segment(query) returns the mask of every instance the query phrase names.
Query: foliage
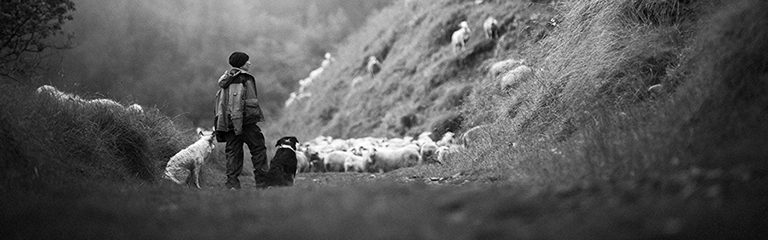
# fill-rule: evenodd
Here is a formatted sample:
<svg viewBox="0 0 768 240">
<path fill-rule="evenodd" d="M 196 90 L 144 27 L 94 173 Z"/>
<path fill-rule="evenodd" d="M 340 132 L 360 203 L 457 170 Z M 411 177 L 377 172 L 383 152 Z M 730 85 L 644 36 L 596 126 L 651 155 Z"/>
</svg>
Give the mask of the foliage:
<svg viewBox="0 0 768 240">
<path fill-rule="evenodd" d="M 60 35 L 71 38 L 62 28 L 65 22 L 73 20 L 72 12 L 75 10 L 73 1 L 67 0 L 39 0 L 25 1 L 14 0 L 0 2 L 0 76 L 12 77 L 21 74 L 28 74 L 35 71 L 40 63 L 39 55 L 34 55 L 41 53 L 47 49 L 52 48 L 61 49 L 69 46 L 68 43 L 57 43 L 52 39 Z"/>
</svg>

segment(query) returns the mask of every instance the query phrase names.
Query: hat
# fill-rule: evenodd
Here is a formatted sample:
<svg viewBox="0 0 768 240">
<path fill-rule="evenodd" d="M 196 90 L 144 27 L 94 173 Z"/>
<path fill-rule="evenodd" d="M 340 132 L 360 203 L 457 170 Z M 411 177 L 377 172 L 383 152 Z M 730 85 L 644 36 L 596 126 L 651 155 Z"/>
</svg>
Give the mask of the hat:
<svg viewBox="0 0 768 240">
<path fill-rule="evenodd" d="M 249 59 L 249 57 L 246 53 L 240 52 L 234 52 L 230 55 L 229 60 L 229 64 L 233 67 L 239 68 L 244 66 Z"/>
</svg>

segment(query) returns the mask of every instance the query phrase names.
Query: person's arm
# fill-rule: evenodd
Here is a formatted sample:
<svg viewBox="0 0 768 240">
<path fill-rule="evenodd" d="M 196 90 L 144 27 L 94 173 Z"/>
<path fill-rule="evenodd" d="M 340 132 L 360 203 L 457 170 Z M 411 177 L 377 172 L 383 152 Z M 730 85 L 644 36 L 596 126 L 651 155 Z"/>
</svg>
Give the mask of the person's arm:
<svg viewBox="0 0 768 240">
<path fill-rule="evenodd" d="M 245 103 L 246 107 L 254 107 L 258 106 L 257 91 L 255 85 L 255 81 L 252 77 L 249 81 L 245 81 L 246 92 L 245 97 Z"/>
</svg>

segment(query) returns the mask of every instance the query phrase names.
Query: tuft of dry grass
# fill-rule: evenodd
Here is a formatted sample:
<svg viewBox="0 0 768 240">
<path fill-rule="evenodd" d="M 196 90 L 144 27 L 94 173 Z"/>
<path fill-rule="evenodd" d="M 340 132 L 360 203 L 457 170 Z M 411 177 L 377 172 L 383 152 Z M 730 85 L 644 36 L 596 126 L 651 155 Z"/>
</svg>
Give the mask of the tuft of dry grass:
<svg viewBox="0 0 768 240">
<path fill-rule="evenodd" d="M 4 140 L 9 146 L 3 149 L 3 164 L 9 167 L 4 169 L 3 186 L 31 187 L 41 185 L 75 184 L 106 179 L 114 181 L 155 181 L 168 159 L 179 150 L 183 148 L 188 139 L 182 135 L 171 120 L 156 109 L 150 108 L 142 114 L 127 111 L 121 108 L 79 104 L 74 102 L 61 102 L 46 95 L 35 94 L 34 90 L 11 83 L 3 83 L 1 104 L 3 111 L 0 115 L 4 122 L 1 126 Z"/>
</svg>

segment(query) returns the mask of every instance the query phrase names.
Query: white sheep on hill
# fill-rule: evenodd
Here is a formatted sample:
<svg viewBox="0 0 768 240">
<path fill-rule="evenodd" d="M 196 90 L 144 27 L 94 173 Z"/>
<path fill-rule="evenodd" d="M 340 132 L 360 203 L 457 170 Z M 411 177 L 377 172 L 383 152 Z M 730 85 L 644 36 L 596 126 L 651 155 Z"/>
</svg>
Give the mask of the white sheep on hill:
<svg viewBox="0 0 768 240">
<path fill-rule="evenodd" d="M 513 88 L 519 84 L 526 81 L 532 77 L 533 77 L 533 69 L 525 65 L 521 65 L 506 73 L 505 74 L 500 81 L 501 89 L 506 89 Z"/>
<path fill-rule="evenodd" d="M 69 102 L 79 104 L 84 104 L 86 101 L 74 94 L 68 93 L 63 92 L 50 85 L 43 85 L 36 89 L 36 94 L 46 94 L 62 102 Z"/>
<path fill-rule="evenodd" d="M 462 21 L 459 25 L 460 29 L 454 32 L 451 37 L 452 41 L 452 45 L 454 49 L 454 53 L 457 54 L 461 51 L 466 47 L 466 43 L 468 42 L 470 38 L 471 30 L 469 27 L 468 23 L 466 21 Z"/>
<path fill-rule="evenodd" d="M 142 106 L 138 104 L 135 103 L 130 105 L 127 108 L 128 111 L 136 113 L 144 113 L 144 110 Z"/>
<path fill-rule="evenodd" d="M 499 26 L 498 22 L 493 16 L 489 16 L 485 21 L 483 25 L 484 30 L 485 34 L 488 39 L 497 39 L 499 36 Z"/>
<path fill-rule="evenodd" d="M 400 168 L 416 166 L 422 161 L 417 147 L 411 147 L 407 146 L 400 148 L 375 148 L 371 153 L 371 157 L 373 161 L 372 171 L 387 172 Z"/>
<path fill-rule="evenodd" d="M 197 188 L 200 188 L 199 177 L 201 169 L 205 163 L 205 159 L 210 155 L 214 147 L 212 132 L 203 131 L 199 128 L 197 133 L 201 136 L 196 142 L 175 154 L 168 162 L 163 177 L 171 180 L 178 184 L 182 184 L 185 182 L 177 178 L 184 175 L 188 175 L 186 181 L 193 179 Z"/>
<path fill-rule="evenodd" d="M 88 104 L 92 106 L 100 107 L 113 108 L 123 108 L 124 106 L 119 103 L 115 102 L 116 101 L 109 99 L 101 98 L 99 99 L 92 99 L 87 101 Z"/>
<path fill-rule="evenodd" d="M 335 62 L 335 60 L 332 56 L 331 53 L 326 52 L 324 56 L 324 60 L 321 63 L 321 68 L 327 68 L 331 63 Z"/>
<path fill-rule="evenodd" d="M 441 139 L 436 144 L 439 146 L 446 146 L 454 143 L 454 138 L 455 134 L 454 133 L 449 131 L 450 132 L 446 132 Z"/>
<path fill-rule="evenodd" d="M 366 68 L 371 78 L 373 78 L 375 74 L 376 74 L 381 71 L 382 67 L 382 65 L 380 61 L 375 57 L 377 56 L 370 56 Z"/>
<path fill-rule="evenodd" d="M 490 77 L 495 78 L 504 73 L 508 72 L 517 67 L 525 63 L 525 60 L 521 59 L 520 60 L 516 59 L 508 59 L 506 60 L 500 61 L 495 63 L 490 66 L 489 71 Z"/>
<path fill-rule="evenodd" d="M 343 168 L 345 172 L 366 172 L 369 170 L 370 166 L 374 164 L 374 160 L 371 156 L 372 150 L 361 150 L 361 157 L 353 154 L 348 155 L 344 160 Z"/>
</svg>

